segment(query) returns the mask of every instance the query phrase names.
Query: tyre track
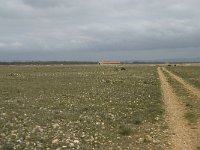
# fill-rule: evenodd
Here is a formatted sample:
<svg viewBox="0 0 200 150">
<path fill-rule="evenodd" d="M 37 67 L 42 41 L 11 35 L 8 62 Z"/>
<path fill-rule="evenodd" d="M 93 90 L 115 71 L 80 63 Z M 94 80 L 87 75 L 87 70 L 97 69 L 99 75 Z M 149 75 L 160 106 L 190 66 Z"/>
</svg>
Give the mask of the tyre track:
<svg viewBox="0 0 200 150">
<path fill-rule="evenodd" d="M 194 135 L 192 135 L 192 132 L 190 128 L 187 124 L 187 122 L 183 117 L 183 116 L 185 112 L 185 108 L 178 102 L 178 98 L 173 92 L 172 88 L 167 81 L 167 80 L 160 67 L 158 69 L 159 79 L 160 77 L 161 86 L 163 94 L 164 101 L 166 108 L 166 120 L 168 123 L 171 133 L 171 139 L 172 149 L 175 150 L 194 150 L 197 144 L 199 142 L 194 139 L 196 139 Z"/>
<path fill-rule="evenodd" d="M 200 90 L 194 87 L 190 84 L 188 83 L 182 78 L 174 74 L 165 68 L 161 68 L 166 72 L 172 77 L 182 84 L 183 85 L 185 89 L 189 90 L 190 92 L 191 93 L 196 96 L 200 99 Z"/>
</svg>

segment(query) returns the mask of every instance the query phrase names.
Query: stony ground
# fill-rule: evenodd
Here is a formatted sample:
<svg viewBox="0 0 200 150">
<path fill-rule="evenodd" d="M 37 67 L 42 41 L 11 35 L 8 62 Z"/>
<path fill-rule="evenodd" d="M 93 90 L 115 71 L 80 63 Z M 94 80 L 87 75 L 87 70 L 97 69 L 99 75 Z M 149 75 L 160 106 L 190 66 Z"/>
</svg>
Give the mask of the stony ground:
<svg viewBox="0 0 200 150">
<path fill-rule="evenodd" d="M 105 66 L 89 65 L 85 66 L 81 65 L 77 66 L 24 66 L 0 66 L 0 149 L 10 150 L 15 149 L 87 149 L 149 149 L 169 149 L 168 138 L 168 127 L 164 118 L 165 113 L 162 98 L 159 80 L 156 67 L 144 66 Z"/>
</svg>

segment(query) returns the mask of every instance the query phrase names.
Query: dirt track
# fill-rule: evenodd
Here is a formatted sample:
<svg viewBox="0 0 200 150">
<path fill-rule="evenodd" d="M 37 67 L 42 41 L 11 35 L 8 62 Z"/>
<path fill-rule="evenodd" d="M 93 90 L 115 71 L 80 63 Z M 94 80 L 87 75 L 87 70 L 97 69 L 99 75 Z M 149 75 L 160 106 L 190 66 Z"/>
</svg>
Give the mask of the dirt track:
<svg viewBox="0 0 200 150">
<path fill-rule="evenodd" d="M 196 137 L 191 128 L 187 125 L 187 121 L 183 118 L 184 112 L 185 114 L 185 109 L 183 105 L 178 101 L 178 97 L 173 93 L 173 89 L 172 88 L 169 84 L 167 80 L 160 67 L 158 69 L 158 73 L 160 78 L 164 101 L 166 108 L 166 120 L 168 123 L 171 133 L 171 139 L 172 149 L 175 150 L 194 150 L 197 146 L 198 142 Z"/>
<path fill-rule="evenodd" d="M 200 97 L 200 90 L 194 87 L 185 81 L 185 80 L 178 76 L 174 74 L 165 68 L 162 69 L 175 79 L 183 85 L 184 87 L 185 88 L 190 91 L 193 95 L 196 95 L 199 99 Z"/>
</svg>

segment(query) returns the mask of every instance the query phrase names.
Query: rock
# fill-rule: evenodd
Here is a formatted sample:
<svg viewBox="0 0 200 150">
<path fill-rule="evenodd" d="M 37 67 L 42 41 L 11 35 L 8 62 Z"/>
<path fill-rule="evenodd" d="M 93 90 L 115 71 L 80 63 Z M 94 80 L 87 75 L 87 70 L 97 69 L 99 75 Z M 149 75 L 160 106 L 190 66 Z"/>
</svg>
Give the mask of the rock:
<svg viewBox="0 0 200 150">
<path fill-rule="evenodd" d="M 43 130 L 41 126 L 36 125 L 34 129 L 33 127 L 32 133 L 39 132 L 43 132 Z"/>
<path fill-rule="evenodd" d="M 55 123 L 54 125 L 53 123 L 53 128 L 56 129 L 60 127 L 59 124 Z"/>
<path fill-rule="evenodd" d="M 156 143 L 154 144 L 159 143 L 160 143 L 160 140 L 153 139 L 153 143 Z"/>
<path fill-rule="evenodd" d="M 79 140 L 74 140 L 73 142 L 77 144 L 79 143 Z"/>
<path fill-rule="evenodd" d="M 74 147 L 74 143 L 70 143 L 69 145 L 70 147 Z"/>
<path fill-rule="evenodd" d="M 143 143 L 144 142 L 144 138 L 139 138 L 139 143 Z"/>
<path fill-rule="evenodd" d="M 86 136 L 85 133 L 86 132 L 82 132 L 81 138 L 84 138 Z"/>
<path fill-rule="evenodd" d="M 146 135 L 145 138 L 147 142 L 152 142 L 153 141 L 153 137 L 149 136 L 151 135 Z"/>
<path fill-rule="evenodd" d="M 54 139 L 52 142 L 52 144 L 58 144 L 59 140 L 58 139 Z"/>
</svg>

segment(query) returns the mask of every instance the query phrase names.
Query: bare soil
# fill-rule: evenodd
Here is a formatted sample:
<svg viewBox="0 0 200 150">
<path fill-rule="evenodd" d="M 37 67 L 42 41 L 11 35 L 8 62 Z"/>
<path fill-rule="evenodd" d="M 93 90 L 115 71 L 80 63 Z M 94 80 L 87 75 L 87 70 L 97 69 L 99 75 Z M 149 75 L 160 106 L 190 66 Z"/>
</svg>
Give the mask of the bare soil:
<svg viewBox="0 0 200 150">
<path fill-rule="evenodd" d="M 187 122 L 183 117 L 186 111 L 185 108 L 181 102 L 180 104 L 178 97 L 173 93 L 173 89 L 172 88 L 169 84 L 167 80 L 167 79 L 163 73 L 163 72 L 159 66 L 158 71 L 159 77 L 161 82 L 161 86 L 163 93 L 163 97 L 166 108 L 166 120 L 168 123 L 171 133 L 171 148 L 174 150 L 193 150 L 197 147 L 198 143 L 198 139 L 197 136 L 187 123 Z"/>
</svg>

